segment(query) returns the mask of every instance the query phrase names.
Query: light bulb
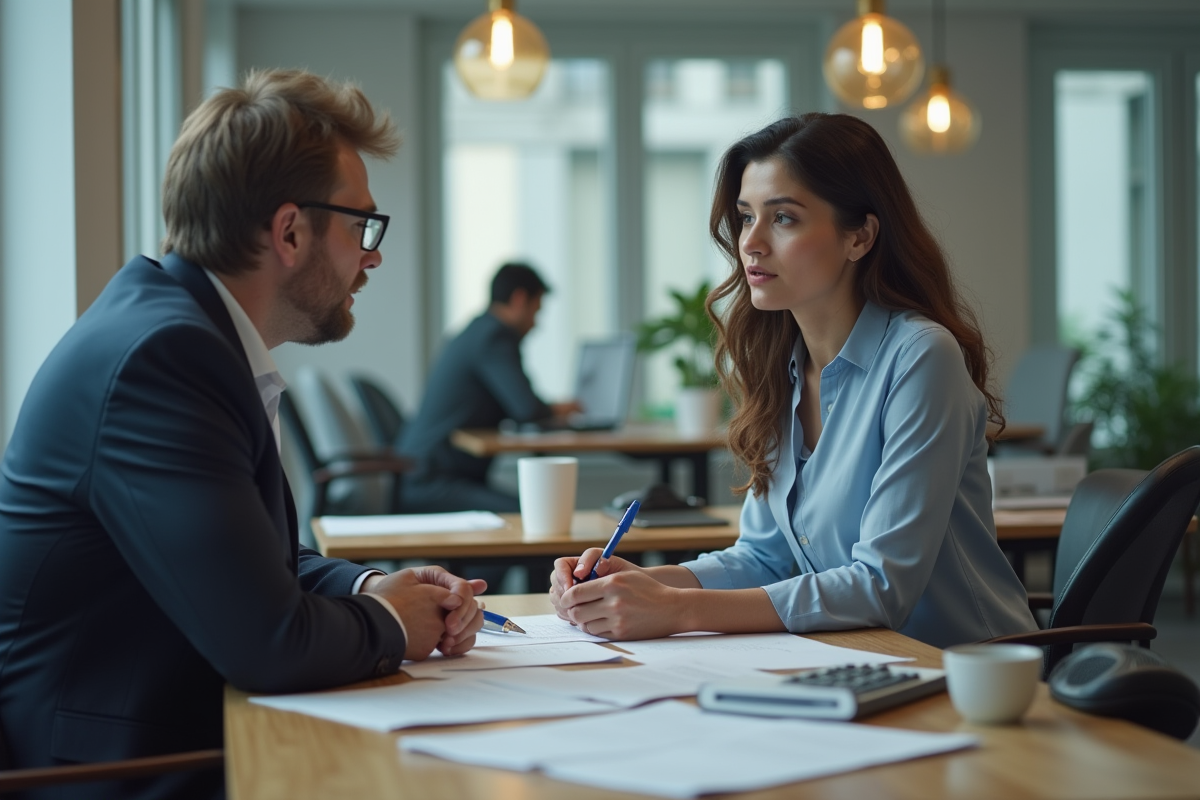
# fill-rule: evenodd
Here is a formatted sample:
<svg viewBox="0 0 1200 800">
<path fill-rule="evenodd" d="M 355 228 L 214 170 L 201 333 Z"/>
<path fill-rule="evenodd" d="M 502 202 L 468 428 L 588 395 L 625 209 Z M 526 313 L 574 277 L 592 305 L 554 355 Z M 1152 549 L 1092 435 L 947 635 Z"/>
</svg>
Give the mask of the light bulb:
<svg viewBox="0 0 1200 800">
<path fill-rule="evenodd" d="M 926 107 L 926 123 L 930 130 L 936 133 L 944 133 L 950 128 L 951 120 L 951 112 L 949 103 L 945 94 L 937 93 L 930 96 Z"/>
<path fill-rule="evenodd" d="M 885 72 L 884 62 L 883 29 L 877 20 L 868 18 L 862 25 L 861 54 L 861 68 L 864 73 L 874 75 L 881 75 Z"/>
<path fill-rule="evenodd" d="M 493 18 L 491 31 L 489 60 L 495 68 L 503 70 L 509 68 L 514 61 L 513 28 L 511 20 L 497 12 Z"/>
<path fill-rule="evenodd" d="M 823 63 L 823 71 L 827 85 L 843 102 L 851 106 L 875 109 L 902 102 L 918 88 L 924 73 L 924 62 L 919 44 L 909 29 L 884 13 L 884 0 L 858 0 L 859 16 L 839 29 L 830 41 Z"/>
<path fill-rule="evenodd" d="M 515 100 L 530 96 L 538 86 L 549 62 L 550 53 L 544 37 L 535 25 L 515 11 L 515 0 L 488 0 L 489 10 L 464 28 L 455 45 L 454 60 L 456 71 L 469 91 L 476 97 L 487 100 Z"/>
<path fill-rule="evenodd" d="M 969 149 L 979 137 L 982 125 L 980 114 L 963 98 L 950 88 L 950 74 L 946 67 L 939 65 L 931 69 L 931 80 L 929 89 L 919 95 L 901 116 L 899 126 L 901 136 L 909 148 L 919 153 L 936 154 L 958 153 Z"/>
</svg>

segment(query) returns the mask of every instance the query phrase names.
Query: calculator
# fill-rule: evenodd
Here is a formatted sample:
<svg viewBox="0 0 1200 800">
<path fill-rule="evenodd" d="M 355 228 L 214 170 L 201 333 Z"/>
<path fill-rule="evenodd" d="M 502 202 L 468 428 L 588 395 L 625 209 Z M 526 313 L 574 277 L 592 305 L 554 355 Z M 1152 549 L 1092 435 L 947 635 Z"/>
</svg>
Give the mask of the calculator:
<svg viewBox="0 0 1200 800">
<path fill-rule="evenodd" d="M 698 698 L 700 706 L 708 710 L 762 716 L 846 720 L 858 719 L 945 690 L 945 674 L 943 670 L 902 666 L 876 665 L 848 665 L 806 671 L 792 675 L 773 675 L 707 683 L 701 687 Z"/>
</svg>

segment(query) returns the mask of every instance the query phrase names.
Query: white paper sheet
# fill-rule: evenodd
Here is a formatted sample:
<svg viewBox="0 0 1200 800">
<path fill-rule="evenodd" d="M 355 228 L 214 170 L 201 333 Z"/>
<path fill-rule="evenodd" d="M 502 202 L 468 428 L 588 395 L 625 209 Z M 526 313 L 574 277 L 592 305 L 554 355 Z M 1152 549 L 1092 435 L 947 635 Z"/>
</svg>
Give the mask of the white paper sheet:
<svg viewBox="0 0 1200 800">
<path fill-rule="evenodd" d="M 398 685 L 357 690 L 259 697 L 250 698 L 252 703 L 330 720 L 349 725 L 383 731 L 429 725 L 445 725 L 592 714 L 612 711 L 612 706 L 545 694 L 537 694 L 465 678 L 452 681 L 413 681 Z"/>
<path fill-rule="evenodd" d="M 675 637 L 643 641 L 615 642 L 616 646 L 632 654 L 632 660 L 646 665 L 689 658 L 714 666 L 762 669 L 788 669 L 811 668 L 849 664 L 880 664 L 910 660 L 905 658 L 838 647 L 787 633 L 771 634 L 744 634 L 697 637 Z"/>
<path fill-rule="evenodd" d="M 604 638 L 587 634 L 569 622 L 561 619 L 554 614 L 510 617 L 511 620 L 525 630 L 526 634 L 500 633 L 483 630 L 476 637 L 476 648 L 496 647 L 571 642 L 584 642 L 601 643 L 609 641 Z"/>
<path fill-rule="evenodd" d="M 326 516 L 318 518 L 326 536 L 392 535 L 414 533 L 434 533 L 497 529 L 505 528 L 506 522 L 494 513 L 485 511 L 467 511 L 461 512 L 430 514 L 376 515 L 348 516 Z"/>
<path fill-rule="evenodd" d="M 480 676 L 483 681 L 521 690 L 596 701 L 623 707 L 633 707 L 653 700 L 697 695 L 701 684 L 711 681 L 763 675 L 755 670 L 742 668 L 722 668 L 687 660 L 653 666 L 637 666 L 614 669 L 564 670 L 540 667 L 506 670 Z"/>
<path fill-rule="evenodd" d="M 402 737 L 399 747 L 460 762 L 523 771 L 538 769 L 557 779 L 616 790 L 687 799 L 708 793 L 741 792 L 975 746 L 979 742 L 971 735 L 915 732 L 846 723 L 776 720 L 707 713 L 688 705 L 668 701 L 632 711 L 490 732 Z"/>
<path fill-rule="evenodd" d="M 442 677 L 468 671 L 501 669 L 517 667 L 545 666 L 616 661 L 622 659 L 622 654 L 611 649 L 587 642 L 569 642 L 563 643 L 538 644 L 521 647 L 507 647 L 475 649 L 462 656 L 447 658 L 436 653 L 424 662 L 404 662 L 402 669 L 412 677 Z"/>
</svg>

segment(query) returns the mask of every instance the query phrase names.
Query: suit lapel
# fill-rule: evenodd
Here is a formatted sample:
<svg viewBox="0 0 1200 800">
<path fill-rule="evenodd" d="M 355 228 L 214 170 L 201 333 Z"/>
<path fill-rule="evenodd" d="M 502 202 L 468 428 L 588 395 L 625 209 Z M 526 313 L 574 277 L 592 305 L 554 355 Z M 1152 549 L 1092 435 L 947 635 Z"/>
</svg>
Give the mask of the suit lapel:
<svg viewBox="0 0 1200 800">
<path fill-rule="evenodd" d="M 189 292 L 239 355 L 248 381 L 257 397 L 258 391 L 243 344 L 221 297 L 203 269 L 173 253 L 169 253 L 162 260 L 161 267 Z M 260 494 L 278 531 L 286 537 L 290 553 L 290 562 L 293 572 L 298 572 L 298 523 L 292 495 L 284 473 L 269 425 L 266 434 L 271 440 L 263 447 L 260 464 L 256 465 Z"/>
</svg>

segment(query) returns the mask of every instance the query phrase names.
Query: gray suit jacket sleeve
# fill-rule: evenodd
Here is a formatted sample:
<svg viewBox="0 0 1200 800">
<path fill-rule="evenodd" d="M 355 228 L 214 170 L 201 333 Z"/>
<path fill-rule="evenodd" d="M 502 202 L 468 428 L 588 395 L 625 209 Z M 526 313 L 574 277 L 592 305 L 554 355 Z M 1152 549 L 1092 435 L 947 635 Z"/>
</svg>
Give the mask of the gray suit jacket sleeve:
<svg viewBox="0 0 1200 800">
<path fill-rule="evenodd" d="M 272 438 L 252 435 L 244 378 L 229 360 L 212 354 L 232 352 L 216 332 L 193 325 L 178 325 L 141 340 L 130 350 L 112 382 L 85 479 L 79 488 L 140 582 L 196 649 L 231 683 L 244 690 L 268 692 L 309 690 L 355 681 L 398 667 L 405 648 L 404 637 L 388 611 L 370 597 L 317 595 L 346 592 L 363 568 L 305 553 L 302 579 L 292 572 L 289 531 L 279 531 L 257 487 L 264 458 L 254 449 L 274 445 Z"/>
</svg>

